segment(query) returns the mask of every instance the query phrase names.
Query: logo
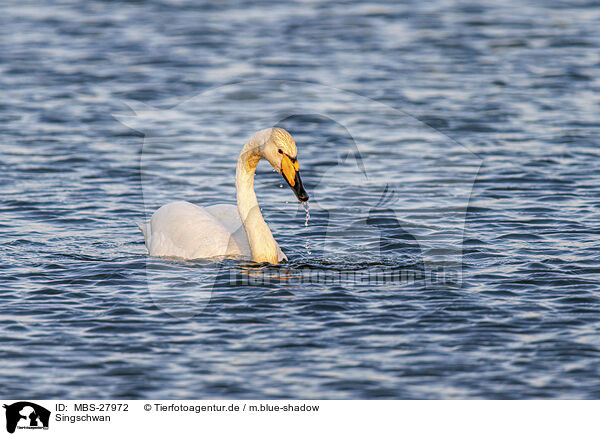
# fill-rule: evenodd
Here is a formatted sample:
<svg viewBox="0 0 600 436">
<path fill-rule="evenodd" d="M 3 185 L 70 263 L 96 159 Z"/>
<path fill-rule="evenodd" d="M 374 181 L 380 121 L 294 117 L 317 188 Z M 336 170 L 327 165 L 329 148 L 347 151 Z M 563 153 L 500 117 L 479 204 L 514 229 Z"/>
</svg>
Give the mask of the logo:
<svg viewBox="0 0 600 436">
<path fill-rule="evenodd" d="M 198 200 L 198 184 L 203 178 L 196 168 L 199 161 L 231 166 L 231 171 L 211 172 L 212 182 L 232 186 L 236 156 L 254 132 L 275 125 L 291 132 L 300 146 L 306 184 L 314 214 L 310 229 L 307 203 L 303 212 L 288 193 L 283 194 L 288 201 L 271 202 L 272 219 L 283 227 L 286 221 L 297 220 L 283 246 L 296 246 L 289 264 L 275 268 L 209 260 L 161 261 L 146 256 L 146 276 L 150 295 L 158 308 L 177 318 L 188 319 L 203 311 L 211 302 L 213 289 L 228 289 L 243 293 L 248 286 L 266 287 L 297 284 L 336 285 L 360 293 L 366 286 L 411 285 L 415 282 L 432 289 L 461 288 L 462 279 L 464 231 L 469 203 L 482 158 L 461 144 L 407 113 L 360 95 L 312 82 L 272 80 L 255 80 L 224 85 L 187 98 L 171 108 L 154 108 L 143 103 L 129 100 L 124 102 L 132 111 L 113 115 L 125 125 L 143 134 L 140 174 L 145 211 L 148 218 L 161 206 L 173 201 L 172 192 L 177 190 L 177 197 Z M 230 234 L 247 234 L 241 221 L 231 221 Z M 235 126 L 235 131 L 215 128 L 216 121 Z M 165 119 L 179 136 L 165 135 Z M 212 153 L 216 144 L 221 144 L 219 153 Z M 190 134 L 202 139 L 189 141 Z M 266 182 L 262 186 L 272 186 L 272 182 Z"/>
<path fill-rule="evenodd" d="M 50 411 L 43 407 L 31 402 L 22 401 L 7 405 L 2 406 L 6 409 L 6 428 L 9 433 L 14 433 L 16 429 L 48 429 L 50 415 Z"/>
</svg>

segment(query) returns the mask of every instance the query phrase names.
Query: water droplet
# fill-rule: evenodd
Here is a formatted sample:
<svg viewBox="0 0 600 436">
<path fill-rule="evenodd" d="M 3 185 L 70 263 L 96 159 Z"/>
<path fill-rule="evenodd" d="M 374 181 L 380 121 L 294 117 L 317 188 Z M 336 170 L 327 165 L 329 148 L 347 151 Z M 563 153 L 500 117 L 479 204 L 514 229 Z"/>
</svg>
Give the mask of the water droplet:
<svg viewBox="0 0 600 436">
<path fill-rule="evenodd" d="M 308 227 L 308 222 L 310 218 L 309 205 L 307 200 L 306 202 L 302 203 L 302 205 L 305 211 L 306 216 L 305 219 L 305 227 Z M 308 236 L 305 242 L 305 248 L 308 254 L 310 255 L 311 253 L 309 245 L 309 241 Z"/>
<path fill-rule="evenodd" d="M 308 227 L 308 222 L 310 218 L 309 206 L 308 201 L 304 202 L 303 201 L 302 205 L 305 211 L 306 216 L 305 219 L 305 227 Z"/>
</svg>

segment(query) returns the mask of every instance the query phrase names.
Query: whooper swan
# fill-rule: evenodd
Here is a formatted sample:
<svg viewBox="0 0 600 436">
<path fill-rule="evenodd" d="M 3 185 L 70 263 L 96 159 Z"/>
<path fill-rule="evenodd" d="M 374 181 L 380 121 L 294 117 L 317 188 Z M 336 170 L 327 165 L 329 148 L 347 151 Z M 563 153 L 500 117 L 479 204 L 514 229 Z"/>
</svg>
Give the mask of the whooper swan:
<svg viewBox="0 0 600 436">
<path fill-rule="evenodd" d="M 219 204 L 206 207 L 201 207 L 185 201 L 176 201 L 160 207 L 153 215 L 151 220 L 137 224 L 145 238 L 145 243 L 150 255 L 191 259 L 219 257 L 233 257 L 249 259 L 255 262 L 276 264 L 287 258 L 275 240 L 261 213 L 254 190 L 254 182 L 255 170 L 259 161 L 264 158 L 281 174 L 301 202 L 306 202 L 309 198 L 303 186 L 300 176 L 296 145 L 290 134 L 284 129 L 274 127 L 256 132 L 244 146 L 238 159 L 236 175 L 237 206 L 229 204 Z"/>
</svg>

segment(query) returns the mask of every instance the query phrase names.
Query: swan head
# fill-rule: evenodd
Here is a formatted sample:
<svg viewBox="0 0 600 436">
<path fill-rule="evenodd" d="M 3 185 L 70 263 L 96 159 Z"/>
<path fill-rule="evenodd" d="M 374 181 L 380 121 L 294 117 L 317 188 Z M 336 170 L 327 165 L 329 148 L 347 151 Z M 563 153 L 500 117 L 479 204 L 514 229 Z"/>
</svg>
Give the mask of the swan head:
<svg viewBox="0 0 600 436">
<path fill-rule="evenodd" d="M 297 160 L 297 150 L 295 142 L 291 135 L 286 130 L 277 127 L 273 127 L 265 144 L 263 150 L 263 155 L 269 162 L 275 170 L 279 172 L 295 194 L 299 201 L 306 202 L 309 198 L 303 186 L 299 171 L 299 164 Z"/>
</svg>

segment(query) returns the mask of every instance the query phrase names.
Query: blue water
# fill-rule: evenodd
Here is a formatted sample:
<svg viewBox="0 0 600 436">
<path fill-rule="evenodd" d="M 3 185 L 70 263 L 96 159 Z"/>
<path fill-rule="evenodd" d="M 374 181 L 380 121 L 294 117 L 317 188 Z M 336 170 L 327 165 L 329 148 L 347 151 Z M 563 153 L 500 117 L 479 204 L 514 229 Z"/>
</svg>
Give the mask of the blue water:
<svg viewBox="0 0 600 436">
<path fill-rule="evenodd" d="M 600 56 L 600 9 L 594 1 L 454 2 L 262 1 L 258 2 L 132 1 L 4 1 L 0 14 L 0 398 L 315 398 L 319 399 L 600 398 Z M 229 259 L 218 263 L 149 258 L 136 225 L 167 201 L 185 199 L 198 204 L 234 203 L 235 161 L 244 141 L 256 130 L 275 124 L 285 127 L 297 139 L 302 177 L 311 197 L 309 222 L 282 179 L 263 163 L 257 173 L 256 190 L 267 221 L 290 261 L 276 267 Z"/>
</svg>

